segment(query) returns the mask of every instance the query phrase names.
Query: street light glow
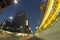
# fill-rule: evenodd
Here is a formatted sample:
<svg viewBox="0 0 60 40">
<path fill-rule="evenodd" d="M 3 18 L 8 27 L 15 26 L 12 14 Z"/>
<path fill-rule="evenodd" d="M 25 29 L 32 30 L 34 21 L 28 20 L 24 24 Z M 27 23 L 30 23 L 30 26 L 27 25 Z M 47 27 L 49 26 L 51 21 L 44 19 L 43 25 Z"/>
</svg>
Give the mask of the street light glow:
<svg viewBox="0 0 60 40">
<path fill-rule="evenodd" d="M 38 28 L 37 26 L 36 29 Z"/>
<path fill-rule="evenodd" d="M 8 18 L 13 19 L 13 17 L 11 16 Z"/>
<path fill-rule="evenodd" d="M 17 3 L 19 2 L 16 0 L 14 0 L 15 5 Z"/>
<path fill-rule="evenodd" d="M 22 28 L 22 26 L 19 27 Z"/>
<path fill-rule="evenodd" d="M 30 28 L 29 28 L 30 30 L 32 29 Z"/>
</svg>

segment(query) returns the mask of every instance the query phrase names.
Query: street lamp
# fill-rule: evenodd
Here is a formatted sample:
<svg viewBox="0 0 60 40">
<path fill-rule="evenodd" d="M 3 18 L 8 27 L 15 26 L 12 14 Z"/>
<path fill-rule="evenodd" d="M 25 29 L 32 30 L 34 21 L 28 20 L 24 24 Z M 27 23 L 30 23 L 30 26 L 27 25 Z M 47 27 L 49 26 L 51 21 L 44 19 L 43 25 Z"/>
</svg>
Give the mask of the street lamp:
<svg viewBox="0 0 60 40">
<path fill-rule="evenodd" d="M 14 0 L 14 3 L 17 4 L 19 2 L 16 0 Z"/>
<path fill-rule="evenodd" d="M 12 16 L 9 17 L 12 21 L 13 17 Z"/>
<path fill-rule="evenodd" d="M 37 26 L 36 29 L 38 28 Z"/>
</svg>

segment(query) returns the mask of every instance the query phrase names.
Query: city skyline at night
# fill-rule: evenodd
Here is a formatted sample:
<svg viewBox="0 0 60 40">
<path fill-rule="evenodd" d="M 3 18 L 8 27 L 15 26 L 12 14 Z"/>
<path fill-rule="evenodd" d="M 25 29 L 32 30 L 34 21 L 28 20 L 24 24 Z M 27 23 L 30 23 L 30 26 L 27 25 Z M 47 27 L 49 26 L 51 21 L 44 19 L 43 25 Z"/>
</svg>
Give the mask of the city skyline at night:
<svg viewBox="0 0 60 40">
<path fill-rule="evenodd" d="M 39 0 L 37 1 L 37 0 L 17 0 L 18 2 L 17 4 L 14 4 L 14 3 L 7 7 L 9 7 L 3 10 L 3 12 L 0 14 L 0 22 L 3 22 L 4 20 L 6 20 L 6 19 L 10 21 L 13 21 L 12 16 L 14 18 L 16 14 L 17 13 L 21 11 L 25 11 L 28 18 L 29 19 L 29 26 L 32 29 L 33 32 L 35 32 L 36 27 L 40 24 L 43 16 L 43 12 L 41 12 L 40 7 L 39 5 L 42 3 L 42 4 L 46 5 L 46 1 L 43 0 Z M 11 19 L 10 18 L 11 18 Z M 12 20 L 11 19 L 12 19 Z"/>
</svg>

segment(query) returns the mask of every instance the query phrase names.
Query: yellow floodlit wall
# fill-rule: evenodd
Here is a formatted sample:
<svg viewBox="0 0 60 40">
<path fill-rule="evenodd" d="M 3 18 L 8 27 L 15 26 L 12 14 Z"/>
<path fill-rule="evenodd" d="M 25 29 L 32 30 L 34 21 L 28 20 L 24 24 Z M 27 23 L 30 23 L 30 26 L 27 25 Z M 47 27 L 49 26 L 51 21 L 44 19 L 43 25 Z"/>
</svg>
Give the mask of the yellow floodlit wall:
<svg viewBox="0 0 60 40">
<path fill-rule="evenodd" d="M 40 33 L 41 32 L 45 29 L 51 24 L 54 22 L 52 21 L 55 21 L 58 15 L 58 10 L 60 10 L 60 0 L 48 0 L 46 10 L 44 13 L 44 16 L 41 24 L 37 30 L 36 29 L 36 33 Z"/>
</svg>

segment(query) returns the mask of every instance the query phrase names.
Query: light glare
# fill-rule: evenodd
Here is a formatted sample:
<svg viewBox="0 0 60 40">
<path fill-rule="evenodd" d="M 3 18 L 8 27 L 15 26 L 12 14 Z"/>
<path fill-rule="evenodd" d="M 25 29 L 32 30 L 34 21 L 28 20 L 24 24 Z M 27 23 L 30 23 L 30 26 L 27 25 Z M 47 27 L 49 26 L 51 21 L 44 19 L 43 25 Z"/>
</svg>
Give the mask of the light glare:
<svg viewBox="0 0 60 40">
<path fill-rule="evenodd" d="M 8 18 L 13 19 L 13 17 L 11 16 Z"/>
<path fill-rule="evenodd" d="M 37 26 L 36 29 L 38 28 Z"/>
<path fill-rule="evenodd" d="M 14 0 L 15 5 L 18 1 L 16 0 Z"/>
</svg>

